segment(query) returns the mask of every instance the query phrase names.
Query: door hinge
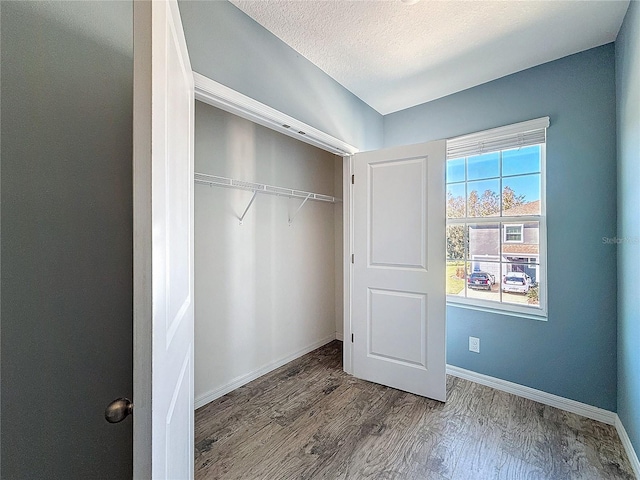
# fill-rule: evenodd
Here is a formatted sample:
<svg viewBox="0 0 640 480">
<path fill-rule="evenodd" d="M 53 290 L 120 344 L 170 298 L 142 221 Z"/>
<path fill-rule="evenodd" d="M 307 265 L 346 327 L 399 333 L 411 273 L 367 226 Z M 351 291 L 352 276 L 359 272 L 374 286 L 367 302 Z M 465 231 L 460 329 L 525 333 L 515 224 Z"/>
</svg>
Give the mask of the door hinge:
<svg viewBox="0 0 640 480">
<path fill-rule="evenodd" d="M 351 183 L 354 184 L 355 179 L 355 175 L 352 175 L 351 178 Z"/>
<path fill-rule="evenodd" d="M 352 332 L 351 338 L 351 342 L 354 343 L 354 335 Z"/>
<path fill-rule="evenodd" d="M 351 263 L 354 264 L 354 254 L 352 254 L 351 257 Z"/>
</svg>

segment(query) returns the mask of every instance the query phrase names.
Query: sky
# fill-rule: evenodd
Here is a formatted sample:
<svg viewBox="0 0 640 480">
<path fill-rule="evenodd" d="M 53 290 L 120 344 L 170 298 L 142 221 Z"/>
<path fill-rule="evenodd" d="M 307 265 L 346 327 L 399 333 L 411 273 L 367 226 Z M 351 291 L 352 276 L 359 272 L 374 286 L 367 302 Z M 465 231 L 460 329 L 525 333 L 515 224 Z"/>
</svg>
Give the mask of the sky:
<svg viewBox="0 0 640 480">
<path fill-rule="evenodd" d="M 468 191 L 477 190 L 480 196 L 487 188 L 497 192 L 501 190 L 499 176 L 502 169 L 503 181 L 503 186 L 509 186 L 515 191 L 516 195 L 525 195 L 525 202 L 540 200 L 540 146 L 537 145 L 523 148 L 490 153 L 471 157 L 449 160 L 447 162 L 447 183 L 462 182 L 466 179 L 469 183 Z M 456 196 L 464 196 L 464 184 L 448 185 L 448 189 Z"/>
</svg>

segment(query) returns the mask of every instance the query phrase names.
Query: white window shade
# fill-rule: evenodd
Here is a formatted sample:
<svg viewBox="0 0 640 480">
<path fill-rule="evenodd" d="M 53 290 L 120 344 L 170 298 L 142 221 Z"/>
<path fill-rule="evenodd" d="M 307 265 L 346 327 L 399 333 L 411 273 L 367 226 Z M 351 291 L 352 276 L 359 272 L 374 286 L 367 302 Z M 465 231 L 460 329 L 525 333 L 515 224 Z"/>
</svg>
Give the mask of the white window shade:
<svg viewBox="0 0 640 480">
<path fill-rule="evenodd" d="M 549 116 L 541 118 L 484 131 L 453 138 L 447 140 L 446 145 L 447 159 L 464 157 L 513 148 L 517 148 L 546 143 L 546 130 L 549 126 Z"/>
</svg>

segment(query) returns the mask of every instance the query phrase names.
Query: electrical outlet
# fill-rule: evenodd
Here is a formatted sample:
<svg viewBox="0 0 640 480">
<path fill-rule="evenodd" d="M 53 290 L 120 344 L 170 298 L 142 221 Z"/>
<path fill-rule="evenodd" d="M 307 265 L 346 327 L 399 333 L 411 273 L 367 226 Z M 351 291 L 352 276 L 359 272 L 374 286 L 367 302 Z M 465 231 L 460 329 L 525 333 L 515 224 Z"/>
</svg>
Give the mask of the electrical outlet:
<svg viewBox="0 0 640 480">
<path fill-rule="evenodd" d="M 477 353 L 480 353 L 480 339 L 476 337 L 469 337 L 469 351 Z"/>
</svg>

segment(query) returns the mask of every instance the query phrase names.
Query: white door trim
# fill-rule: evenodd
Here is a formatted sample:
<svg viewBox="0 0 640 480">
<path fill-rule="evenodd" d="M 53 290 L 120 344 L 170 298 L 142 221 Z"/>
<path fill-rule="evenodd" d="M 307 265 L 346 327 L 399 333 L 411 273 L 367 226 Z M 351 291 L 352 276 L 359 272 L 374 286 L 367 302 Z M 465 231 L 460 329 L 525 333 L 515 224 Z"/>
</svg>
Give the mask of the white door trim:
<svg viewBox="0 0 640 480">
<path fill-rule="evenodd" d="M 343 158 L 343 272 L 343 298 L 344 302 L 343 307 L 344 311 L 343 318 L 343 370 L 348 374 L 353 375 L 352 352 L 352 328 L 351 324 L 352 316 L 352 307 L 351 303 L 352 297 L 353 263 L 352 264 L 353 241 L 353 209 L 352 192 L 353 156 L 348 156 Z"/>
<path fill-rule="evenodd" d="M 351 295 L 352 273 L 351 255 L 352 251 L 352 217 L 351 178 L 353 171 L 353 161 L 351 156 L 359 151 L 358 148 L 245 95 L 194 71 L 195 99 L 292 137 L 299 140 L 343 157 L 343 249 L 344 313 L 343 334 L 344 338 L 343 359 L 343 368 L 346 373 L 352 374 L 351 345 Z"/>
<path fill-rule="evenodd" d="M 136 353 L 133 358 L 133 375 L 135 412 L 133 416 L 133 478 L 152 478 L 152 425 L 151 418 L 152 396 L 151 370 L 152 342 L 152 265 L 151 246 L 152 242 L 151 189 L 151 99 L 152 95 L 151 66 L 149 60 L 151 56 L 151 2 L 134 2 L 134 27 L 133 136 L 133 252 L 145 252 L 145 254 L 133 254 L 133 343 Z"/>
<path fill-rule="evenodd" d="M 351 155 L 359 151 L 356 147 L 311 126 L 256 100 L 196 72 L 193 72 L 195 84 L 195 98 L 198 100 L 292 137 L 332 153 L 342 156 Z"/>
</svg>

